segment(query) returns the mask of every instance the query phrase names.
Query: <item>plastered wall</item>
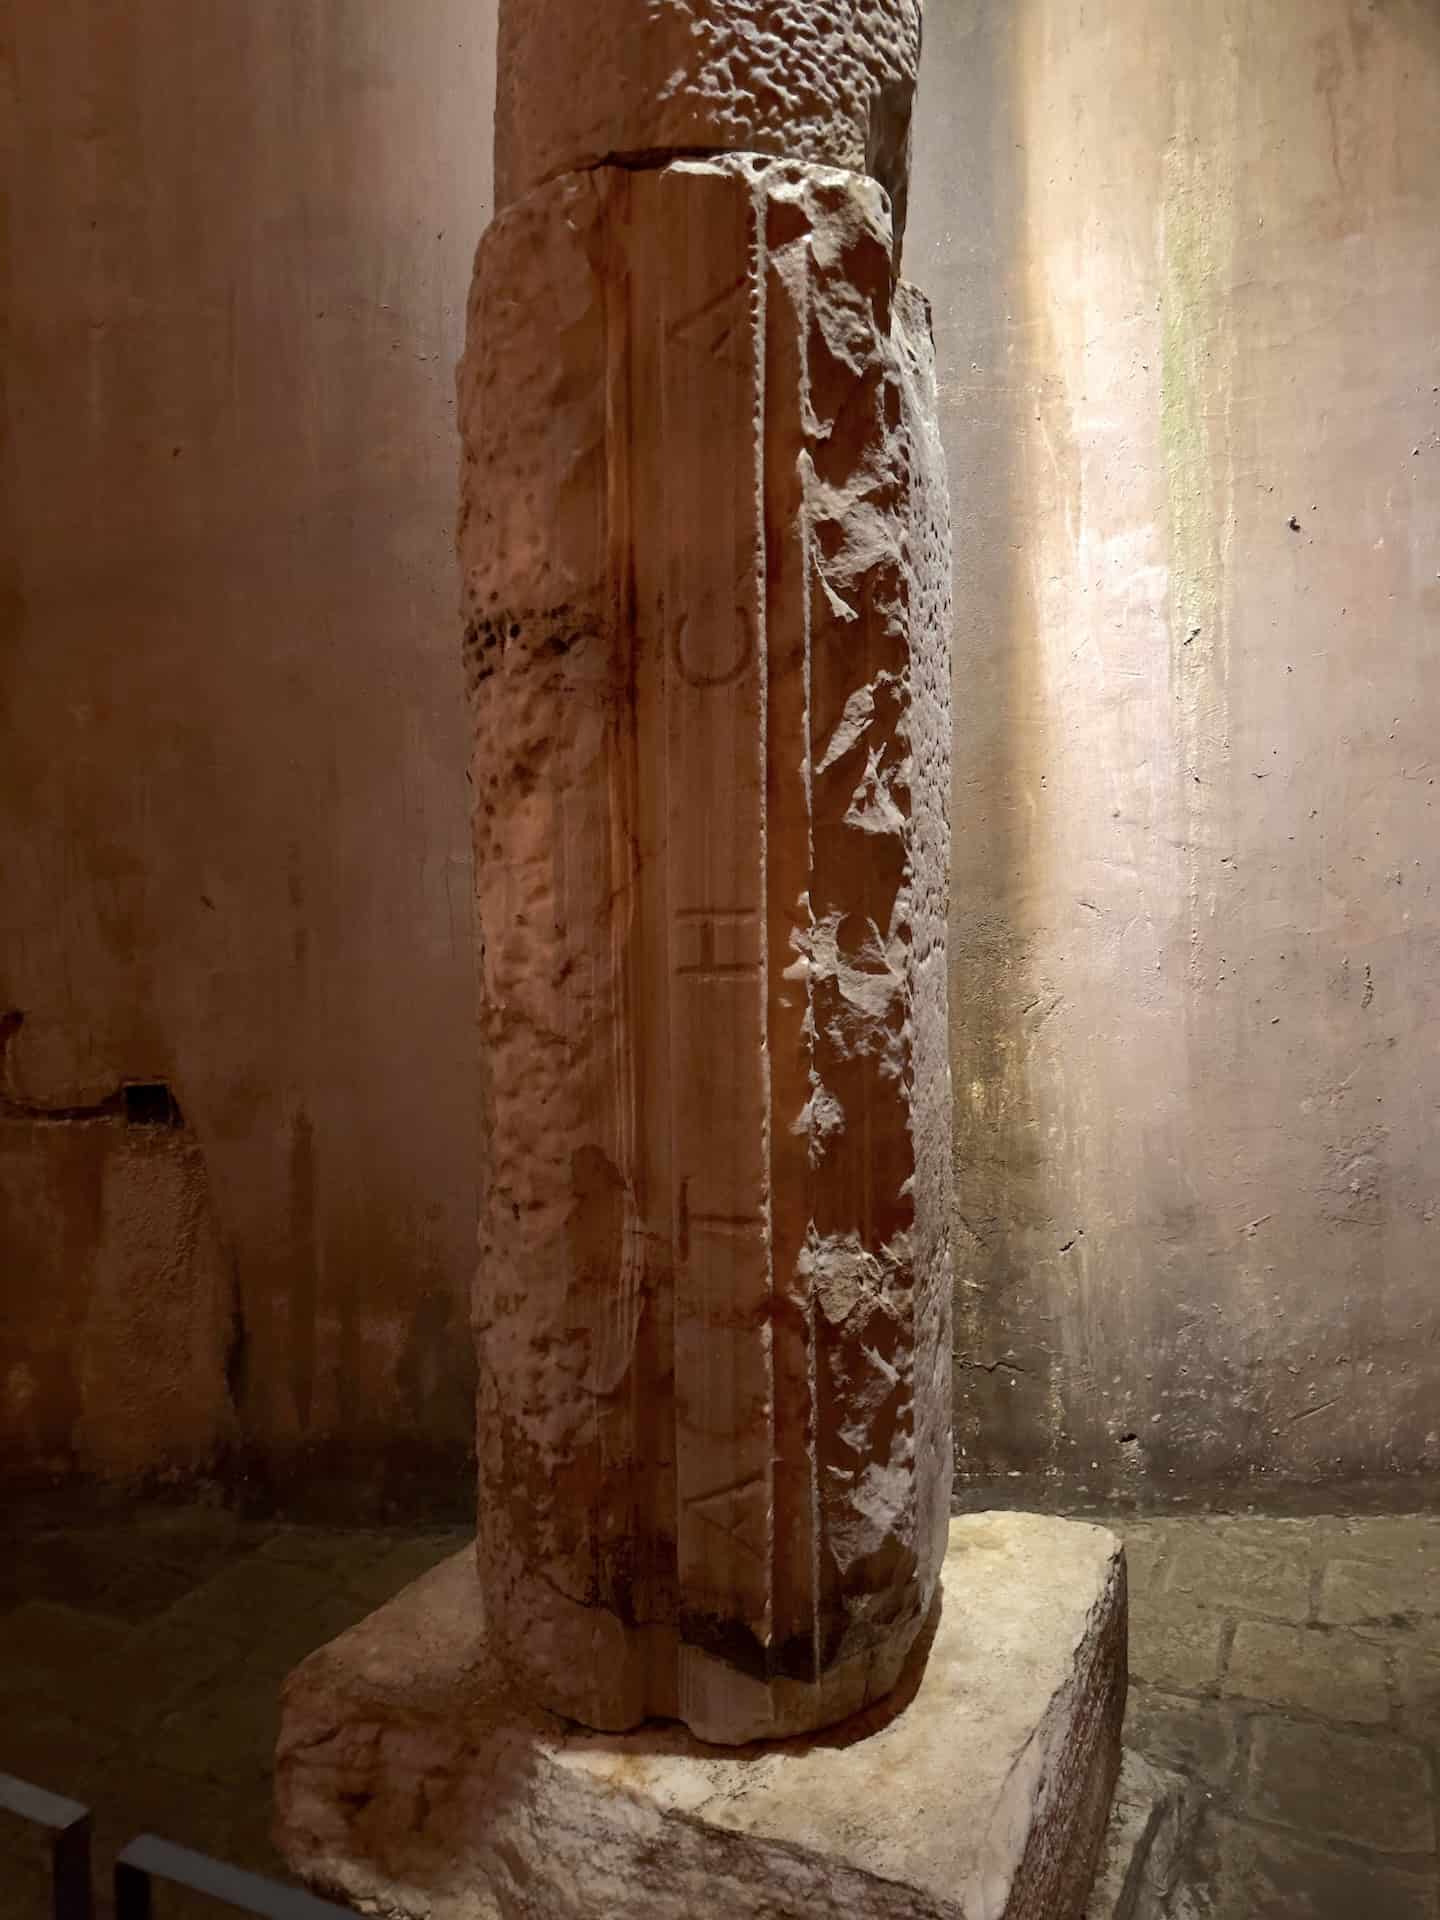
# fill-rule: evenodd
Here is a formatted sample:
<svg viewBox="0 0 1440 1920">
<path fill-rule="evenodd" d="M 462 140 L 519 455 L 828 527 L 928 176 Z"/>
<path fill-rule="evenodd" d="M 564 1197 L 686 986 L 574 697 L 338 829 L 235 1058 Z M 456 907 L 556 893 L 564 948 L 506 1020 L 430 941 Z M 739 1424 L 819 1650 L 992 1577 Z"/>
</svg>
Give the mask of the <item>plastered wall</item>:
<svg viewBox="0 0 1440 1920">
<path fill-rule="evenodd" d="M 1430 0 L 1113 0 L 1106 4 L 932 5 L 908 265 L 935 295 L 958 534 L 952 970 L 959 1287 L 956 1384 L 962 1473 L 968 1486 L 1174 1492 L 1394 1476 L 1433 1467 L 1440 1456 L 1440 148 L 1440 9 Z"/>
<path fill-rule="evenodd" d="M 958 1436 L 964 1493 L 1182 1495 L 1406 1475 L 1440 1464 L 1437 795 L 1440 749 L 1440 9 L 1433 0 L 930 0 L 907 267 L 933 297 L 958 534 L 953 928 Z M 0 1455 L 110 1473 L 205 1464 L 287 1503 L 465 1503 L 471 1384 L 465 1317 L 477 1176 L 471 943 L 455 580 L 453 386 L 470 252 L 488 215 L 494 0 L 6 1 L 2 41 L 13 114 L 3 261 L 5 411 L 0 766 Z M 135 1080 L 173 1089 L 178 1125 L 132 1125 L 122 1089 Z"/>
<path fill-rule="evenodd" d="M 7 1022 L 0 1115 L 0 1456 L 57 1468 L 221 1470 L 285 1498 L 465 1501 L 472 1389 L 465 1299 L 473 1260 L 477 1158 L 469 866 L 452 530 L 457 463 L 452 396 L 471 252 L 489 211 L 494 18 L 465 0 L 44 0 L 8 0 L 0 29 L 12 125 L 0 289 L 4 321 L 3 644 L 0 648 L 0 1014 Z M 128 1080 L 168 1082 L 184 1123 L 160 1137 L 103 1108 Z M 164 1273 L 193 1275 L 164 1343 L 134 1328 L 134 1293 Z M 123 1420 L 93 1376 L 103 1350 L 127 1380 Z"/>
</svg>

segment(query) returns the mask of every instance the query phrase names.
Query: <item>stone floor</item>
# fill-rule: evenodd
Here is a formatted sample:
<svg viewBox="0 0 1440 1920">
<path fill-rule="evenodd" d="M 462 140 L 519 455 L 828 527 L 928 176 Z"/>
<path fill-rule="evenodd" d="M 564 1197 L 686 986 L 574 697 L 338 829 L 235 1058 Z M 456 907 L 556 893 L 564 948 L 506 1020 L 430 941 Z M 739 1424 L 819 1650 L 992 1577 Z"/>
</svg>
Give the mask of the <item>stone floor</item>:
<svg viewBox="0 0 1440 1920">
<path fill-rule="evenodd" d="M 1435 1768 L 1440 1749 L 1440 1518 L 1184 1518 L 1116 1521 L 1131 1557 L 1133 1680 L 1127 1740 L 1195 1783 L 1195 1812 L 1176 1920 L 1440 1920 Z M 250 1524 L 216 1509 L 149 1507 L 120 1518 L 27 1511 L 9 1516 L 0 1559 L 0 1768 L 95 1806 L 99 1885 L 122 1841 L 148 1829 L 265 1873 L 281 1871 L 268 1842 L 268 1774 L 278 1683 L 293 1664 L 463 1542 L 459 1532 L 330 1531 Z M 39 1920 L 46 1892 L 37 1846 L 27 1833 L 0 1820 L 0 1920 Z M 158 1902 L 157 1920 L 182 1912 L 178 1897 Z"/>
<path fill-rule="evenodd" d="M 1434 1920 L 1440 1913 L 1436 1761 L 1440 1754 L 1440 1517 L 1186 1518 L 1115 1523 L 1125 1538 L 1131 1570 L 1131 1694 L 1126 1740 L 1155 1760 L 1185 1773 L 1196 1785 L 1199 1815 L 1185 1865 L 1181 1915 L 1230 1920 Z"/>
</svg>

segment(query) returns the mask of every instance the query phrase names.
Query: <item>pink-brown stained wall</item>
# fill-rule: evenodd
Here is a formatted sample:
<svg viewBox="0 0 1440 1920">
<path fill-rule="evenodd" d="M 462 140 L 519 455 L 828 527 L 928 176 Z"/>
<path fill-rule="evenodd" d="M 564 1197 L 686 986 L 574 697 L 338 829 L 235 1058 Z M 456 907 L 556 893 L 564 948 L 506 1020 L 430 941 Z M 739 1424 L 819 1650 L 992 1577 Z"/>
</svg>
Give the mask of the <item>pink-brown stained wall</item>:
<svg viewBox="0 0 1440 1920">
<path fill-rule="evenodd" d="M 494 18 L 465 0 L 45 0 L 11 0 L 0 35 L 12 127 L 0 290 L 5 329 L 0 722 L 0 1014 L 11 1013 L 0 1119 L 0 1459 L 133 1469 L 212 1464 L 299 1503 L 310 1493 L 466 1505 L 472 1420 L 468 1317 L 478 1168 L 469 856 L 453 527 L 457 468 L 453 388 L 472 248 L 489 215 Z M 134 1401 L 123 1441 L 95 1441 L 118 1397 L 96 1372 L 96 1327 L 132 1325 L 120 1301 L 152 1282 L 175 1296 L 163 1333 L 114 1340 L 114 1367 L 180 1365 L 181 1388 Z M 161 1138 L 108 1118 L 36 1119 L 39 1110 L 95 1108 L 131 1079 L 171 1084 L 186 1126 Z M 214 1254 L 185 1252 L 200 1219 Z"/>
<path fill-rule="evenodd" d="M 929 0 L 906 266 L 931 295 L 956 525 L 954 876 L 950 944 L 956 1110 L 957 1428 L 971 1498 L 1390 1482 L 1440 1465 L 1440 914 L 1435 866 L 1440 685 L 1440 14 L 1433 0 Z M 0 666 L 0 1013 L 18 1009 L 0 1121 L 0 1452 L 81 1464 L 129 1423 L 170 1463 L 224 1454 L 285 1494 L 373 1502 L 388 1485 L 470 1500 L 467 1318 L 477 1159 L 452 378 L 472 249 L 489 213 L 494 0 L 6 0 L 0 39 L 12 128 L 0 303 L 6 417 Z M 154 1349 L 132 1300 L 143 1267 L 189 1275 L 163 1325 L 194 1392 L 136 1397 L 83 1426 L 73 1354 Z M 37 1123 L 25 1105 L 90 1105 L 143 1078 L 171 1080 L 187 1124 L 159 1141 L 107 1120 Z M 176 1264 L 187 1218 L 212 1219 L 217 1266 Z M 186 1216 L 181 1167 L 202 1169 L 205 1209 Z M 141 1196 L 153 1235 L 111 1232 Z"/>
<path fill-rule="evenodd" d="M 7 1258 L 7 1283 L 0 1305 L 0 1409 L 7 1467 L 46 1477 L 78 1472 L 103 1479 L 190 1478 L 233 1456 L 239 1437 L 227 1379 L 232 1343 L 230 1279 L 221 1253 L 202 1150 L 184 1130 L 129 1125 L 115 1113 L 37 1121 L 12 1114 L 0 1121 L 0 1221 Z"/>
</svg>

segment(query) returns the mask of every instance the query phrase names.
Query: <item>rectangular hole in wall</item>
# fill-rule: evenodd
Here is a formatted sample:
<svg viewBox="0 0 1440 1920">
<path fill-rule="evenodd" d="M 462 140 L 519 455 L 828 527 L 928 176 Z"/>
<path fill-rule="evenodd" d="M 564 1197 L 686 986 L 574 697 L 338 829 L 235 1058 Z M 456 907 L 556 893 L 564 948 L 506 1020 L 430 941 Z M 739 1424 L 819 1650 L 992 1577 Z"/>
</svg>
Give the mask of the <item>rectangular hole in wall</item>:
<svg viewBox="0 0 1440 1920">
<path fill-rule="evenodd" d="M 126 1083 L 122 1088 L 123 1110 L 126 1123 L 133 1126 L 179 1127 L 182 1123 L 179 1107 L 168 1084 L 162 1081 Z"/>
</svg>

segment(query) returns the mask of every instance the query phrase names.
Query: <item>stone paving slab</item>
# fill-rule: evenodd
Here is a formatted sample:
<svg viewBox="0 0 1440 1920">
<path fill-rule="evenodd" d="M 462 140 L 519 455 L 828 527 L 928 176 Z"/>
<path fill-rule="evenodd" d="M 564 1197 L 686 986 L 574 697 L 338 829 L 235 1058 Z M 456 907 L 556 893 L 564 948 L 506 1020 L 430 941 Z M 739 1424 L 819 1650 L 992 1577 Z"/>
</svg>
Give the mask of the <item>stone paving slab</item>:
<svg viewBox="0 0 1440 1920">
<path fill-rule="evenodd" d="M 1424 1619 L 1440 1617 L 1440 1567 L 1426 1555 L 1387 1564 L 1373 1559 L 1344 1558 L 1330 1561 L 1321 1573 L 1317 1611 L 1321 1622 L 1338 1625 L 1401 1625 L 1406 1618 Z"/>
<path fill-rule="evenodd" d="M 241 1669 L 237 1674 L 163 1716 L 148 1730 L 146 1749 L 157 1765 L 193 1780 L 221 1784 L 252 1797 L 260 1792 L 269 1774 L 279 1728 L 278 1685 L 258 1684 L 249 1670 Z"/>
<path fill-rule="evenodd" d="M 122 1742 L 104 1729 L 32 1701 L 19 1706 L 7 1705 L 0 1723 L 0 1770 L 93 1807 L 105 1795 L 123 1768 Z"/>
<path fill-rule="evenodd" d="M 263 1561 L 273 1560 L 318 1571 L 326 1577 L 335 1578 L 339 1569 L 369 1564 L 395 1547 L 395 1536 L 381 1529 L 336 1529 L 332 1532 L 296 1526 L 287 1526 L 275 1530 L 258 1548 L 258 1558 Z"/>
<path fill-rule="evenodd" d="M 1254 1724 L 1247 1795 L 1256 1817 L 1324 1838 L 1355 1843 L 1385 1854 L 1433 1854 L 1437 1843 L 1429 1759 L 1415 1743 L 1267 1716 Z"/>
<path fill-rule="evenodd" d="M 1440 1566 L 1440 1516 L 1417 1515 L 1413 1516 L 1365 1516 L 1337 1517 L 1324 1523 L 1327 1556 L 1346 1559 L 1369 1559 L 1384 1565 L 1401 1565 L 1423 1557 Z"/>
<path fill-rule="evenodd" d="M 1131 1577 L 1137 1604 L 1127 1742 L 1159 1764 L 1176 1769 L 1192 1782 L 1207 1815 L 1183 1869 L 1188 1890 L 1175 1907 L 1175 1920 L 1383 1920 L 1439 1916 L 1435 1770 L 1440 1746 L 1440 1516 L 1310 1516 L 1294 1520 L 1255 1516 L 1190 1516 L 1139 1521 Z M 1208 1618 L 1222 1634 L 1218 1687 L 1206 1686 Z M 1111 1520 L 1128 1540 L 1132 1530 L 1123 1517 Z M 1166 1687 L 1154 1674 L 1176 1675 Z"/>
<path fill-rule="evenodd" d="M 1223 1815 L 1207 1815 L 1195 1842 L 1187 1897 L 1180 1905 L 1174 1920 L 1285 1920 L 1440 1920 L 1440 1908 L 1433 1877 L 1387 1864 L 1382 1865 L 1296 1835 L 1261 1828 Z"/>
<path fill-rule="evenodd" d="M 1383 1725 L 1389 1721 L 1391 1711 L 1386 1650 L 1348 1635 L 1315 1628 L 1299 1628 L 1264 1620 L 1241 1620 L 1236 1627 L 1224 1682 L 1225 1694 L 1340 1720 Z"/>
<path fill-rule="evenodd" d="M 50 1710 L 70 1711 L 83 1723 L 125 1662 L 129 1636 L 124 1627 L 112 1620 L 49 1600 L 33 1600 L 8 1611 L 4 1619 L 4 1690 L 13 1696 L 40 1701 Z"/>
<path fill-rule="evenodd" d="M 1162 1590 L 1229 1613 L 1240 1612 L 1299 1623 L 1309 1618 L 1311 1594 L 1310 1535 L 1308 1530 L 1279 1531 L 1268 1541 L 1255 1531 L 1223 1530 L 1201 1523 L 1195 1531 L 1181 1536 L 1174 1544 Z"/>
<path fill-rule="evenodd" d="M 1203 1789 L 1224 1788 L 1236 1774 L 1246 1727 L 1243 1719 L 1226 1704 L 1172 1695 L 1156 1688 L 1132 1685 L 1125 1727 L 1125 1741 L 1160 1767 L 1179 1773 Z"/>
<path fill-rule="evenodd" d="M 51 1899 L 48 1848 L 39 1833 L 0 1812 L 0 1920 L 48 1920 Z"/>
<path fill-rule="evenodd" d="M 1218 1612 L 1198 1606 L 1183 1598 L 1165 1597 L 1164 1602 L 1143 1593 L 1132 1595 L 1130 1626 L 1130 1671 L 1133 1678 L 1178 1692 L 1213 1693 L 1218 1689 L 1227 1621 Z"/>
<path fill-rule="evenodd" d="M 1440 1651 L 1402 1643 L 1393 1653 L 1398 1722 L 1404 1729 L 1433 1748 L 1440 1749 Z"/>
<path fill-rule="evenodd" d="M 242 1647 L 261 1637 L 279 1620 L 294 1621 L 303 1633 L 303 1623 L 313 1617 L 322 1627 L 334 1605 L 338 1582 L 318 1566 L 301 1566 L 254 1553 L 236 1560 L 180 1598 L 164 1615 L 167 1622 L 184 1626 L 189 1631 L 225 1638 Z"/>
</svg>

